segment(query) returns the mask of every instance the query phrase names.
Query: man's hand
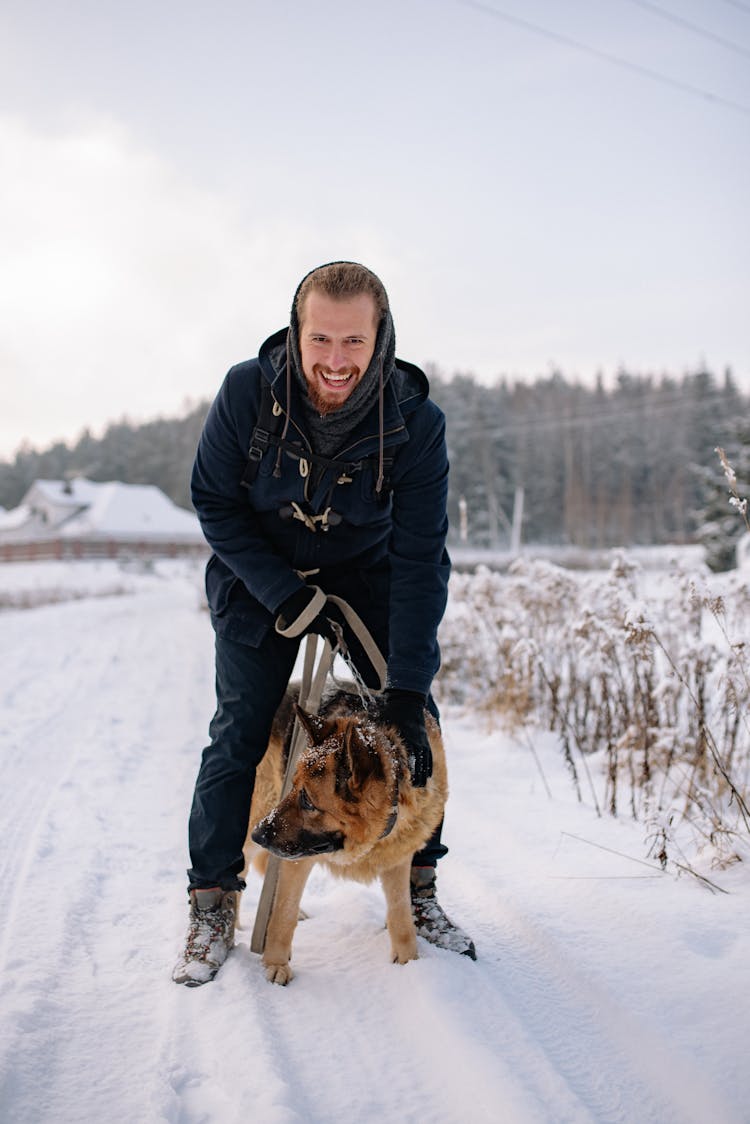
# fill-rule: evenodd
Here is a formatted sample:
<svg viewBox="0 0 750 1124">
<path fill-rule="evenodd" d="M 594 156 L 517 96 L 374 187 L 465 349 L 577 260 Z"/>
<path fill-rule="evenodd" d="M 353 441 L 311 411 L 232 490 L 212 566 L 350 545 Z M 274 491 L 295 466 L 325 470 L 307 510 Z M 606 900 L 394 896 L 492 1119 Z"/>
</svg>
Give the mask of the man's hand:
<svg viewBox="0 0 750 1124">
<path fill-rule="evenodd" d="M 424 712 L 425 698 L 420 693 L 390 688 L 384 694 L 383 721 L 395 727 L 401 736 L 407 750 L 412 781 L 414 787 L 424 787 L 432 772 L 433 767 L 432 754 L 425 727 Z"/>
<path fill-rule="evenodd" d="M 275 625 L 276 631 L 289 638 L 295 638 L 314 633 L 328 639 L 333 649 L 337 647 L 348 663 L 355 668 L 365 685 L 370 688 L 379 689 L 381 685 L 380 676 L 367 651 L 337 605 L 327 598 L 321 589 L 314 586 L 304 586 L 284 601 L 278 610 Z"/>
<path fill-rule="evenodd" d="M 277 632 L 290 638 L 294 638 L 313 633 L 328 639 L 332 646 L 336 646 L 337 638 L 333 624 L 343 625 L 343 620 L 336 607 L 330 604 L 322 590 L 316 587 L 303 586 L 283 602 L 278 611 L 275 626 Z"/>
</svg>

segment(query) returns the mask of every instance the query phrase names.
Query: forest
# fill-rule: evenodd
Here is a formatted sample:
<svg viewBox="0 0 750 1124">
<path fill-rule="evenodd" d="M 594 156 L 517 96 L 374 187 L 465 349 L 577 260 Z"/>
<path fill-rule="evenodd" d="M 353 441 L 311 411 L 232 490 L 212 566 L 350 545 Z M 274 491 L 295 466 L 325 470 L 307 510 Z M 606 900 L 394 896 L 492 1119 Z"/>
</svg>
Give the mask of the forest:
<svg viewBox="0 0 750 1124">
<path fill-rule="evenodd" d="M 556 372 L 531 382 L 501 380 L 485 386 L 468 373 L 447 378 L 434 366 L 427 370 L 433 396 L 446 413 L 451 472 L 449 503 L 451 542 L 496 549 L 510 547 L 514 507 L 524 513 L 516 528 L 523 542 L 586 548 L 705 541 L 714 569 L 731 566 L 735 543 L 745 526 L 728 505 L 727 484 L 715 449 L 722 446 L 735 470 L 740 494 L 746 495 L 750 481 L 750 397 L 739 389 L 730 369 L 720 377 L 703 368 L 681 376 L 619 373 L 609 386 L 601 377 L 588 386 Z M 42 451 L 23 444 L 12 460 L 0 461 L 0 506 L 14 507 L 35 479 L 82 475 L 92 479 L 155 484 L 181 506 L 190 507 L 189 478 L 193 456 L 209 401 L 189 405 L 180 416 L 136 424 L 124 419 L 110 424 L 99 438 L 86 429 L 74 444 L 57 443 Z"/>
</svg>

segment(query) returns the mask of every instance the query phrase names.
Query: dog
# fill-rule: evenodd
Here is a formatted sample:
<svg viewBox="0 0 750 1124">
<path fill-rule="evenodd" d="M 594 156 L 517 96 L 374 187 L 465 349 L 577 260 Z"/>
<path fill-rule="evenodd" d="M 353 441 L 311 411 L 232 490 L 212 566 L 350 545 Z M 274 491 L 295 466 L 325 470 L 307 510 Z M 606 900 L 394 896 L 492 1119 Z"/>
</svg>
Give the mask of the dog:
<svg viewBox="0 0 750 1124">
<path fill-rule="evenodd" d="M 433 757 L 433 772 L 424 788 L 412 786 L 407 750 L 395 727 L 382 724 L 376 704 L 366 712 L 358 695 L 340 689 L 324 701 L 318 714 L 308 714 L 296 704 L 297 691 L 290 688 L 277 712 L 267 750 L 257 775 L 244 856 L 263 874 L 268 855 L 257 851 L 258 846 L 282 859 L 272 913 L 268 925 L 263 961 L 267 980 L 284 986 L 294 977 L 290 965 L 293 938 L 305 885 L 314 863 L 321 863 L 337 876 L 367 883 L 379 877 L 386 898 L 386 919 L 393 962 L 401 964 L 417 958 L 416 933 L 411 911 L 410 874 L 412 856 L 425 845 L 442 818 L 449 790 L 444 748 L 438 723 L 426 712 L 426 726 Z M 299 758 L 289 793 L 279 800 L 295 712 L 304 728 L 308 743 Z"/>
</svg>

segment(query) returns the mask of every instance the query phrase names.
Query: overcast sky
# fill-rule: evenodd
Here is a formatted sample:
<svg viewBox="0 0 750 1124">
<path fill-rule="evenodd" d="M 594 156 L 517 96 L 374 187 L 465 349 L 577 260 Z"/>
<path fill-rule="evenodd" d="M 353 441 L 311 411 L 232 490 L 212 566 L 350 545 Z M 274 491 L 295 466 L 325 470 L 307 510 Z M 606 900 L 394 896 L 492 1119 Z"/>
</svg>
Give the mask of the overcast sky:
<svg viewBox="0 0 750 1124">
<path fill-rule="evenodd" d="M 400 355 L 419 364 L 435 362 L 443 372 L 530 379 L 556 368 L 571 378 L 612 377 L 621 365 L 634 372 L 680 374 L 705 362 L 718 376 L 730 365 L 743 389 L 750 391 L 750 0 L 487 0 L 487 4 L 445 0 L 234 0 L 207 5 L 185 0 L 1 0 L 0 22 L 0 456 L 9 456 L 27 439 L 38 448 L 113 420 L 179 413 L 187 400 L 213 396 L 228 366 L 255 353 L 264 338 L 286 322 L 294 287 L 308 268 L 339 257 L 364 261 L 382 277 L 391 296 Z"/>
</svg>

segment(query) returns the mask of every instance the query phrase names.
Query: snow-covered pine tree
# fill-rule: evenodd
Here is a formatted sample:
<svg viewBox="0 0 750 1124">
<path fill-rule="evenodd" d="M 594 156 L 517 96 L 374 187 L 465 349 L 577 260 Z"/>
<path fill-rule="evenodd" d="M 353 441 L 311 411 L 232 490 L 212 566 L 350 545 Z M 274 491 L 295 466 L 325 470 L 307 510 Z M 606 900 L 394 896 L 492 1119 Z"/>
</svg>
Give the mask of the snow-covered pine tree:
<svg viewBox="0 0 750 1124">
<path fill-rule="evenodd" d="M 736 478 L 736 483 L 731 485 L 718 454 L 713 465 L 701 467 L 699 471 L 704 502 L 699 514 L 699 537 L 706 550 L 706 561 L 711 569 L 718 572 L 733 568 L 736 562 L 736 550 L 738 541 L 747 530 L 745 521 L 733 500 L 733 490 L 741 500 L 750 497 L 750 415 L 735 420 L 732 426 L 732 436 L 725 446 L 726 458 Z"/>
</svg>

